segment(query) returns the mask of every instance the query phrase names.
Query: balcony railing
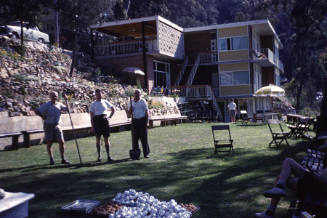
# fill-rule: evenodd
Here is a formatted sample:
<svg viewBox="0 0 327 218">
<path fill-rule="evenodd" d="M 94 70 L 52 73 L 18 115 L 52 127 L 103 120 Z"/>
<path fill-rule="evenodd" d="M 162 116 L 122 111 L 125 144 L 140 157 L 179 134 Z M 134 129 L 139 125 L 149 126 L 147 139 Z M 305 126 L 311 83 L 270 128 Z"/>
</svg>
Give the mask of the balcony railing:
<svg viewBox="0 0 327 218">
<path fill-rule="evenodd" d="M 214 52 L 202 53 L 200 55 L 200 64 L 208 64 L 217 63 L 218 61 L 218 52 L 216 51 L 212 51 Z"/>
<path fill-rule="evenodd" d="M 213 95 L 211 87 L 208 85 L 193 85 L 189 86 L 175 86 L 171 87 L 171 93 L 178 92 L 178 95 L 182 97 L 192 98 L 201 99 L 212 99 L 213 97 Z"/>
<path fill-rule="evenodd" d="M 277 56 L 268 48 L 262 48 L 264 49 L 256 50 L 252 50 L 253 55 L 253 59 L 256 60 L 266 60 L 273 64 L 282 71 L 284 71 L 284 66 L 283 64 Z"/>
<path fill-rule="evenodd" d="M 129 54 L 141 53 L 143 49 L 143 42 L 140 40 L 136 41 L 134 41 L 117 43 L 113 43 L 101 45 L 96 45 L 94 49 L 95 49 L 95 55 L 98 56 L 113 56 Z M 145 47 L 147 52 L 153 53 L 158 52 L 157 40 L 146 40 Z"/>
</svg>

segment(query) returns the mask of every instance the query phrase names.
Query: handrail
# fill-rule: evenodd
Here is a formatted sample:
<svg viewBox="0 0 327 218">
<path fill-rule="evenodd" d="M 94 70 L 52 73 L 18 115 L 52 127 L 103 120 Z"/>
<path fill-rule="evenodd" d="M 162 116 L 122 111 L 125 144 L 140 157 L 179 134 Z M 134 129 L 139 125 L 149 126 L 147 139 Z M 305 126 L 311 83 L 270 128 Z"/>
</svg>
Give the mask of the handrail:
<svg viewBox="0 0 327 218">
<path fill-rule="evenodd" d="M 172 86 L 169 88 L 173 89 L 188 88 L 200 88 L 207 87 L 210 85 L 184 85 L 180 86 Z"/>
<path fill-rule="evenodd" d="M 221 119 L 222 119 L 222 114 L 219 108 L 219 106 L 216 99 L 215 94 L 212 87 L 209 85 L 191 85 L 189 86 L 173 86 L 172 85 L 171 90 L 176 90 L 177 88 L 180 92 L 179 95 L 182 96 L 189 98 L 202 99 L 212 100 L 213 102 L 213 108 L 217 113 L 217 117 Z"/>
<path fill-rule="evenodd" d="M 200 64 L 217 63 L 218 61 L 218 52 L 216 51 L 211 51 L 213 52 L 200 53 Z"/>
<path fill-rule="evenodd" d="M 95 48 L 95 54 L 98 56 L 104 56 L 106 55 L 111 56 L 127 54 L 140 53 L 143 51 L 143 45 L 142 41 L 133 41 L 129 42 L 124 42 L 112 44 L 100 45 L 96 45 Z M 146 51 L 149 52 L 154 52 L 158 51 L 156 40 L 146 40 Z"/>
<path fill-rule="evenodd" d="M 180 80 L 181 81 L 187 66 L 188 62 L 188 56 L 186 56 L 184 60 L 183 65 L 179 73 L 178 74 L 177 78 L 176 79 L 175 84 L 176 86 L 180 84 Z"/>
<path fill-rule="evenodd" d="M 186 83 L 188 85 L 192 85 L 193 80 L 197 71 L 200 61 L 200 54 L 198 54 L 198 55 L 195 62 L 193 66 L 190 74 Z"/>
<path fill-rule="evenodd" d="M 267 48 L 261 48 L 263 49 L 251 50 L 253 55 L 253 59 L 256 60 L 267 60 L 271 63 L 273 64 L 282 71 L 284 72 L 284 66 L 280 59 L 275 55 L 271 49 Z"/>
</svg>

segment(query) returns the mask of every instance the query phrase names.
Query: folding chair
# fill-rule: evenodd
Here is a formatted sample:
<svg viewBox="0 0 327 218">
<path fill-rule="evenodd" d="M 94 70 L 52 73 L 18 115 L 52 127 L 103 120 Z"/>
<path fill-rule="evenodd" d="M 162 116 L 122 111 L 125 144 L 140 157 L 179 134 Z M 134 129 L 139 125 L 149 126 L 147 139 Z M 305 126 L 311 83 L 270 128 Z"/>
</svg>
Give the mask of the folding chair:
<svg viewBox="0 0 327 218">
<path fill-rule="evenodd" d="M 307 138 L 311 139 L 310 138 L 310 137 L 308 133 L 310 125 L 313 123 L 313 119 L 308 117 L 300 119 L 298 123 L 297 130 L 295 132 L 295 136 L 298 138 L 302 137 Z"/>
<path fill-rule="evenodd" d="M 212 133 L 214 142 L 214 146 L 215 148 L 214 153 L 216 154 L 219 152 L 233 152 L 233 141 L 231 138 L 230 128 L 229 125 L 216 125 L 212 126 Z M 223 148 L 223 150 L 220 150 L 220 148 Z M 219 131 L 220 133 L 220 134 L 216 132 Z M 228 136 L 227 134 L 228 131 Z M 226 149 L 227 147 L 227 151 Z"/>
<path fill-rule="evenodd" d="M 272 136 L 272 140 L 269 144 L 269 146 L 270 148 L 273 143 L 279 148 L 282 142 L 285 141 L 287 145 L 288 147 L 289 145 L 289 144 L 287 140 L 288 135 L 289 137 L 290 132 L 284 132 L 284 131 L 280 122 L 276 122 L 276 120 L 274 120 L 268 119 L 267 123 Z M 271 124 L 275 124 L 278 123 L 280 130 L 280 132 L 273 131 L 272 126 Z"/>
</svg>

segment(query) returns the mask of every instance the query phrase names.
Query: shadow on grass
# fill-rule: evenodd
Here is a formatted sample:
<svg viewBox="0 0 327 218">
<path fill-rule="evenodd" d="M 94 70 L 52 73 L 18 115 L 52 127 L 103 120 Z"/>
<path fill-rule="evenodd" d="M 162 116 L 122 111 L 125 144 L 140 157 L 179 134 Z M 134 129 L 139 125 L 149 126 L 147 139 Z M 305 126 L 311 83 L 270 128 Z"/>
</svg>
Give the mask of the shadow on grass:
<svg viewBox="0 0 327 218">
<path fill-rule="evenodd" d="M 257 210 L 263 210 L 262 203 L 255 201 L 267 187 L 271 186 L 274 176 L 278 174 L 281 161 L 286 157 L 302 152 L 307 143 L 301 142 L 294 146 L 285 148 L 277 155 L 267 154 L 263 151 L 259 151 L 237 148 L 232 155 L 228 155 L 213 157 L 213 148 L 186 149 L 178 152 L 172 152 L 164 155 L 170 160 L 160 162 L 156 160 L 128 161 L 129 159 L 118 160 L 113 163 L 97 163 L 89 162 L 82 165 L 76 164 L 68 166 L 59 166 L 51 167 L 39 165 L 17 168 L 8 170 L 17 170 L 18 174 L 8 176 L 3 179 L 6 190 L 18 190 L 35 193 L 36 197 L 30 202 L 30 217 L 68 217 L 58 213 L 60 207 L 76 199 L 95 199 L 105 201 L 111 200 L 117 193 L 130 188 L 134 188 L 138 191 L 148 192 L 161 200 L 175 199 L 179 202 L 191 202 L 201 207 L 194 217 L 253 217 L 253 213 Z M 109 165 L 105 168 L 89 168 L 89 167 Z M 54 169 L 68 168 L 59 172 Z"/>
</svg>

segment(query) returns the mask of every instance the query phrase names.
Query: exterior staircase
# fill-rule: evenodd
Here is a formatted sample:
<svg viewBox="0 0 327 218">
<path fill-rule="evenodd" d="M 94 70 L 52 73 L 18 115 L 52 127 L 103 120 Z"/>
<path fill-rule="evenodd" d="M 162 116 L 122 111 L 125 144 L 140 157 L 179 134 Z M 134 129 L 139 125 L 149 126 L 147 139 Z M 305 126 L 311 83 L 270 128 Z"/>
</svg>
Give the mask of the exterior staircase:
<svg viewBox="0 0 327 218">
<path fill-rule="evenodd" d="M 200 54 L 199 54 L 196 59 L 192 69 L 187 80 L 186 85 L 187 86 L 191 86 L 193 82 L 194 78 L 199 66 L 200 62 Z"/>
<path fill-rule="evenodd" d="M 223 117 L 218 104 L 216 98 L 215 94 L 211 86 L 209 86 L 211 91 L 212 98 L 213 104 L 213 108 L 215 112 L 216 110 L 216 116 L 218 119 L 219 120 L 223 120 Z"/>
<path fill-rule="evenodd" d="M 174 83 L 175 86 L 179 86 L 183 77 L 185 71 L 187 67 L 188 61 L 188 56 L 186 56 L 183 62 L 183 64 L 181 70 L 179 72 L 175 81 L 175 85 Z"/>
</svg>

